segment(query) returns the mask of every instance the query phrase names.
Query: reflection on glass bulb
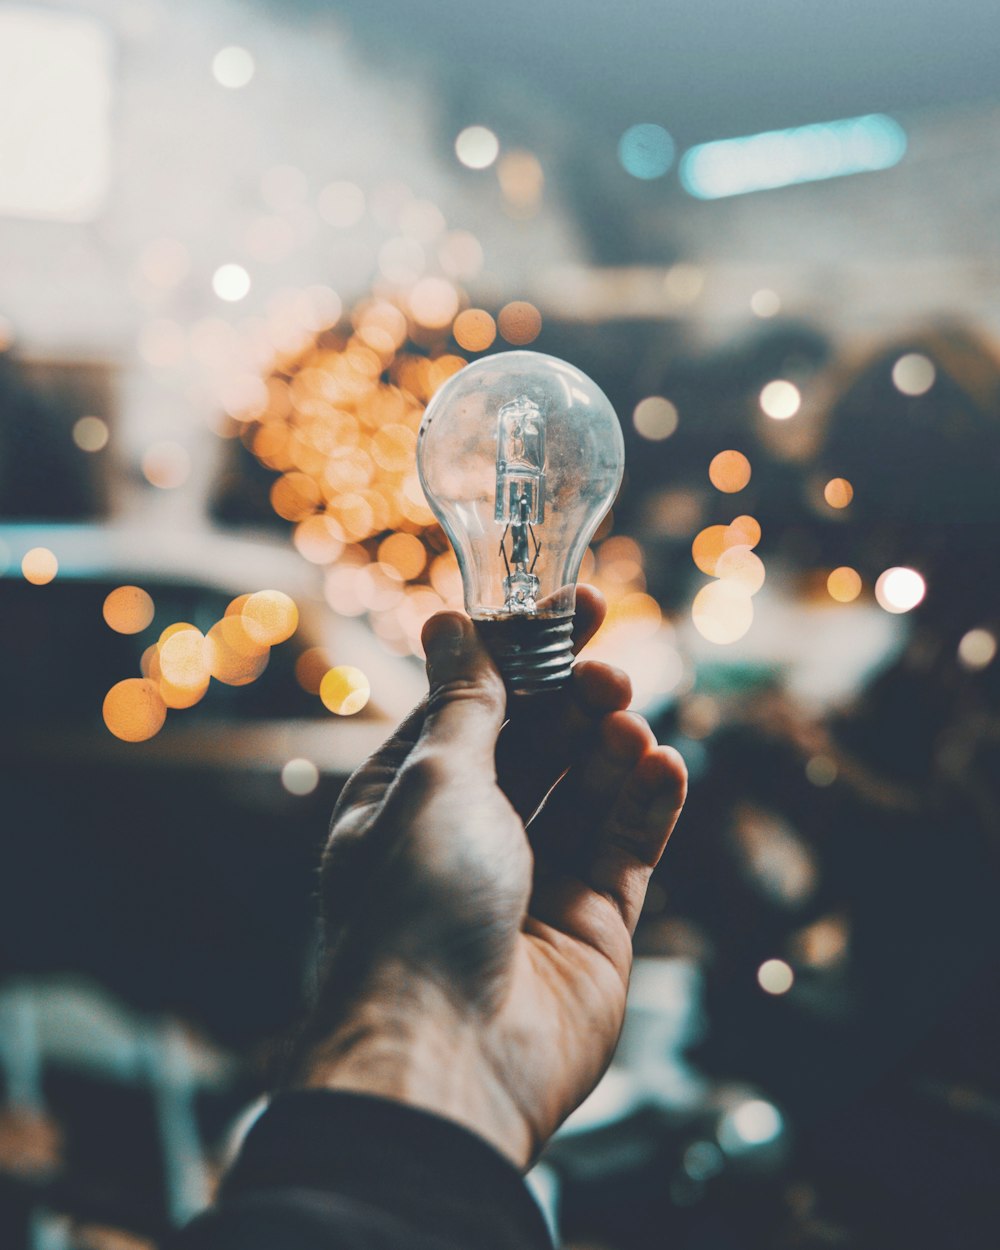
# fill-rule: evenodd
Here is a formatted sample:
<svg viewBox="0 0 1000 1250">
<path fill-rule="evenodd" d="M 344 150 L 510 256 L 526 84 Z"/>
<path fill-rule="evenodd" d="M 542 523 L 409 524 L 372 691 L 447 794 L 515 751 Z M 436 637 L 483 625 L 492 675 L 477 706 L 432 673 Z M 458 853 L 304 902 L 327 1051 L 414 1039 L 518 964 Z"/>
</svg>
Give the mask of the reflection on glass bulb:
<svg viewBox="0 0 1000 1250">
<path fill-rule="evenodd" d="M 559 684 L 568 677 L 576 578 L 589 541 L 613 501 L 623 476 L 624 450 L 620 425 L 609 400 L 593 381 L 569 363 L 536 352 L 518 351 L 486 357 L 466 367 L 439 390 L 426 410 L 418 436 L 417 463 L 424 494 L 454 547 L 462 575 L 466 609 L 477 622 L 512 691 L 528 693 Z"/>
</svg>

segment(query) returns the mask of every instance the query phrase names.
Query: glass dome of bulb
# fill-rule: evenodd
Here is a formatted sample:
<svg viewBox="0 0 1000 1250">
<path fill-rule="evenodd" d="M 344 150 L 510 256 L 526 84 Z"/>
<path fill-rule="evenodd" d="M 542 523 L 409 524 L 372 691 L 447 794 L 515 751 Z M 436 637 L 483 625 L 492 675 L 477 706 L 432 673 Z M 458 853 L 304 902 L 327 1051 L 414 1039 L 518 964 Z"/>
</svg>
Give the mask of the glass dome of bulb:
<svg viewBox="0 0 1000 1250">
<path fill-rule="evenodd" d="M 539 352 L 517 351 L 481 358 L 445 382 L 427 407 L 418 435 L 417 464 L 425 496 L 455 549 L 462 576 L 466 609 L 477 622 L 571 620 L 575 604 L 575 583 L 585 550 L 618 491 L 623 472 L 624 448 L 620 423 L 608 398 L 590 378 L 571 364 Z"/>
</svg>

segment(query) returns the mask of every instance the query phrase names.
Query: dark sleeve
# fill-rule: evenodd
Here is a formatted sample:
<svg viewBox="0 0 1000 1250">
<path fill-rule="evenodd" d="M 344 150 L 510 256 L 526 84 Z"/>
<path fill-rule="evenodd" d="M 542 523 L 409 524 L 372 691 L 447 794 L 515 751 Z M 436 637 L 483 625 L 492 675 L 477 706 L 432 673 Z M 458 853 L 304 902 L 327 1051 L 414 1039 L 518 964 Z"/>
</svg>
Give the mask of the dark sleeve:
<svg viewBox="0 0 1000 1250">
<path fill-rule="evenodd" d="M 447 1120 L 402 1104 L 360 1094 L 326 1091 L 300 1091 L 278 1095 L 251 1130 L 214 1208 L 200 1216 L 171 1242 L 167 1250 L 551 1250 L 552 1244 L 540 1212 L 516 1168 L 480 1137 Z"/>
</svg>

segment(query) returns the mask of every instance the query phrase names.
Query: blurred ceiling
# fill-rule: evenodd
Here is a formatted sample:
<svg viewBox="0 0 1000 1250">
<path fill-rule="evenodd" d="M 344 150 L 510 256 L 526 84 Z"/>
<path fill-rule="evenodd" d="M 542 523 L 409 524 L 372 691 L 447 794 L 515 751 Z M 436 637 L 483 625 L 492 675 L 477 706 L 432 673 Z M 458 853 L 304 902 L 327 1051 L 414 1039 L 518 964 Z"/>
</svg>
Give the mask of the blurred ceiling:
<svg viewBox="0 0 1000 1250">
<path fill-rule="evenodd" d="M 368 44 L 420 52 L 437 64 L 441 91 L 467 94 L 484 109 L 483 122 L 512 86 L 563 108 L 576 119 L 589 118 L 597 132 L 619 131 L 638 120 L 662 123 L 681 144 L 876 111 L 911 110 L 990 99 L 998 95 L 996 57 L 1000 44 L 995 5 L 985 0 L 947 7 L 931 0 L 851 0 L 826 5 L 815 0 L 773 0 L 752 4 L 723 0 L 668 5 L 659 0 L 506 0 L 501 4 L 473 4 L 466 0 L 436 0 L 432 5 L 400 0 L 321 4 L 306 0 L 305 11 L 338 11 Z M 275 5 L 287 16 L 288 4 Z"/>
</svg>

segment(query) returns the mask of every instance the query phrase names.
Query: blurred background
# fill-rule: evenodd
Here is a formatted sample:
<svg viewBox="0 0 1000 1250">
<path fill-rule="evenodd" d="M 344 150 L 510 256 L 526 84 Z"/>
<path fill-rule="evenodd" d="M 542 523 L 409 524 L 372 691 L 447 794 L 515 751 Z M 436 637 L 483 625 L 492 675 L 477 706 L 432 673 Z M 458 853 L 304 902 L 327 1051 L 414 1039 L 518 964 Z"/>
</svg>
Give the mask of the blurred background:
<svg viewBox="0 0 1000 1250">
<path fill-rule="evenodd" d="M 441 382 L 480 355 L 526 346 L 573 361 L 609 394 L 626 435 L 627 479 L 582 571 L 610 600 L 610 619 L 590 651 L 631 671 L 638 706 L 689 761 L 690 806 L 649 891 L 625 1034 L 609 1075 L 556 1139 L 530 1179 L 562 1245 L 580 1250 L 996 1246 L 1000 1147 L 998 538 L 1000 449 L 1000 99 L 996 7 L 874 0 L 598 4 L 595 0 L 405 3 L 400 0 L 59 0 L 0 4 L 0 725 L 4 803 L 0 826 L 0 1244 L 37 1250 L 147 1250 L 207 1201 L 264 1088 L 265 1056 L 296 1013 L 310 969 L 316 858 L 339 785 L 421 693 L 419 628 L 432 611 L 462 602 L 455 563 L 414 476 L 415 428 Z"/>
</svg>

